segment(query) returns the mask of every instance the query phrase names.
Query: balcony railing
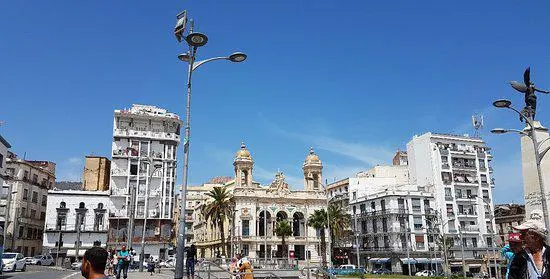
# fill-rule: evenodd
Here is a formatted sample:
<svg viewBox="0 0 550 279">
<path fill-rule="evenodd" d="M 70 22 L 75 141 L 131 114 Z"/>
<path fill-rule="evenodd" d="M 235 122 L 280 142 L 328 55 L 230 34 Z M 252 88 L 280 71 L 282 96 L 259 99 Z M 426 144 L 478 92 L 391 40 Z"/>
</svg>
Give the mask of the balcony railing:
<svg viewBox="0 0 550 279">
<path fill-rule="evenodd" d="M 451 195 L 446 195 L 445 198 L 446 201 L 452 201 L 453 200 L 453 196 Z"/>
<path fill-rule="evenodd" d="M 174 140 L 178 141 L 180 140 L 180 136 L 174 133 L 161 132 L 145 131 L 128 130 L 124 129 L 115 129 L 114 132 L 114 136 L 127 137 L 144 137 L 155 138 L 165 140 Z"/>
<path fill-rule="evenodd" d="M 469 226 L 463 226 L 465 227 L 461 228 L 461 231 L 468 232 L 479 232 L 480 230 L 478 226 L 471 225 Z"/>
</svg>

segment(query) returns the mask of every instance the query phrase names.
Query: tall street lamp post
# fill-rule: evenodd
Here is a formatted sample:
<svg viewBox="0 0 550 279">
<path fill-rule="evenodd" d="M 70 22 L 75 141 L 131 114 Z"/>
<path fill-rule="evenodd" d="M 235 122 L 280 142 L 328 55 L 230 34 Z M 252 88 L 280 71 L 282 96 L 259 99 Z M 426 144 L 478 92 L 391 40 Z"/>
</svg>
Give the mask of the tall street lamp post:
<svg viewBox="0 0 550 279">
<path fill-rule="evenodd" d="M 522 131 L 514 129 L 505 129 L 499 128 L 491 130 L 492 133 L 497 134 L 504 134 L 510 132 L 515 132 L 527 136 L 532 140 L 533 144 L 536 166 L 540 190 L 542 211 L 543 211 L 544 221 L 546 228 L 550 228 L 548 216 L 548 208 L 545 191 L 544 182 L 542 177 L 542 173 L 541 166 L 542 159 L 550 149 L 550 146 L 541 151 L 540 150 L 541 146 L 544 141 L 538 142 L 536 133 L 534 120 L 531 115 L 527 115 L 511 106 L 512 102 L 508 100 L 504 99 L 500 99 L 493 102 L 493 105 L 498 108 L 504 108 L 509 109 L 519 114 L 521 119 L 525 119 L 529 127 L 529 132 Z M 547 236 L 547 241 L 550 241 L 550 235 Z"/>
<path fill-rule="evenodd" d="M 208 37 L 204 34 L 193 31 L 193 23 L 191 22 L 189 31 L 185 38 L 189 51 L 183 54 L 177 56 L 182 61 L 188 63 L 187 90 L 186 118 L 185 127 L 183 169 L 183 182 L 180 200 L 180 217 L 177 243 L 176 266 L 174 279 L 183 279 L 185 265 L 184 263 L 185 241 L 185 212 L 188 172 L 190 133 L 190 123 L 191 87 L 192 73 L 199 67 L 205 63 L 217 60 L 228 60 L 232 62 L 242 62 L 246 60 L 247 55 L 241 52 L 237 52 L 225 57 L 215 57 L 195 62 L 198 48 L 203 46 L 208 42 Z M 177 15 L 177 21 L 174 33 L 180 43 L 184 37 L 187 19 L 187 13 L 185 11 Z"/>
<path fill-rule="evenodd" d="M 149 171 L 147 190 L 146 195 L 145 193 L 146 198 L 144 208 L 145 206 L 144 215 L 144 220 L 142 234 L 141 244 L 140 263 L 139 272 L 143 272 L 144 267 L 143 266 L 145 253 L 144 252 L 145 240 L 146 228 L 148 212 L 147 197 L 149 196 L 149 192 L 151 185 L 151 180 L 154 173 L 154 172 L 163 167 L 162 163 L 158 162 L 153 164 L 153 159 L 149 157 L 148 161 L 146 161 L 149 166 Z"/>
</svg>

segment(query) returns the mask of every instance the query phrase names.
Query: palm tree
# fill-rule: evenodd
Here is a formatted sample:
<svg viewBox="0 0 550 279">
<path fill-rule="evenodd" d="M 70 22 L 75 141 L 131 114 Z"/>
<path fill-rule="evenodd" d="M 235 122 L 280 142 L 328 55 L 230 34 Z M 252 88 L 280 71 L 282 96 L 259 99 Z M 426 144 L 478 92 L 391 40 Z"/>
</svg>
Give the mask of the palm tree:
<svg viewBox="0 0 550 279">
<path fill-rule="evenodd" d="M 326 249 L 325 229 L 327 226 L 327 214 L 325 210 L 323 209 L 319 209 L 321 210 L 315 210 L 313 214 L 312 213 L 308 219 L 308 225 L 314 228 L 320 232 L 321 244 L 322 263 L 323 267 L 327 268 Z"/>
<path fill-rule="evenodd" d="M 332 204 L 328 208 L 330 224 L 331 242 L 331 247 L 334 247 L 335 240 L 340 237 L 342 237 L 349 233 L 351 218 L 349 214 L 347 214 L 345 210 L 339 206 Z"/>
<path fill-rule="evenodd" d="M 281 220 L 276 223 L 275 234 L 283 239 L 282 240 L 283 253 L 282 257 L 287 257 L 288 255 L 288 247 L 285 242 L 285 237 L 291 236 L 292 234 L 292 229 L 290 223 L 286 220 Z"/>
<path fill-rule="evenodd" d="M 222 254 L 226 255 L 225 235 L 224 228 L 224 222 L 226 217 L 231 217 L 231 213 L 233 206 L 233 200 L 229 192 L 227 192 L 226 188 L 220 187 L 215 187 L 208 193 L 206 195 L 213 199 L 206 205 L 205 210 L 205 215 L 206 219 L 211 219 L 213 224 L 219 228 L 222 247 Z"/>
</svg>

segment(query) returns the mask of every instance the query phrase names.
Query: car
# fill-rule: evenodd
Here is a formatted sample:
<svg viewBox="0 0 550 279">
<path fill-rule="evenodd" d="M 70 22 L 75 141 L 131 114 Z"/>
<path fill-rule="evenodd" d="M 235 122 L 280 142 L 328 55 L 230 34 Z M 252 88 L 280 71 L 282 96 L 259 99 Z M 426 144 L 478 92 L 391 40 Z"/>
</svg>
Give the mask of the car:
<svg viewBox="0 0 550 279">
<path fill-rule="evenodd" d="M 20 253 L 3 253 L 2 256 L 2 261 L 4 265 L 2 269 L 4 271 L 8 271 L 15 272 L 16 270 L 25 271 L 26 269 L 26 263 L 24 259 L 24 256 Z"/>
<path fill-rule="evenodd" d="M 24 259 L 27 265 L 31 264 L 31 262 L 33 259 L 33 257 L 25 257 Z"/>
<path fill-rule="evenodd" d="M 34 257 L 29 261 L 27 261 L 27 264 L 38 265 L 49 266 L 54 265 L 54 260 L 52 256 L 50 255 L 38 255 Z M 30 257 L 25 258 L 26 259 Z"/>
<path fill-rule="evenodd" d="M 345 265 L 340 265 L 340 267 L 338 268 L 343 269 L 356 269 L 356 266 L 352 264 L 343 264 Z"/>
<path fill-rule="evenodd" d="M 375 270 L 371 273 L 373 274 L 384 275 L 391 275 L 392 273 L 392 271 L 385 268 L 380 268 Z"/>
<path fill-rule="evenodd" d="M 82 262 L 81 262 L 77 260 L 78 261 L 73 262 L 71 265 L 71 269 L 76 270 L 80 269 L 80 268 L 82 264 Z"/>
<path fill-rule="evenodd" d="M 415 275 L 416 276 L 428 277 L 429 276 L 435 276 L 435 272 L 430 270 L 421 270 L 423 271 L 416 272 Z"/>
<path fill-rule="evenodd" d="M 173 268 L 175 267 L 176 263 L 176 259 L 174 258 L 169 258 L 165 261 L 161 261 L 159 264 L 160 267 Z"/>
</svg>

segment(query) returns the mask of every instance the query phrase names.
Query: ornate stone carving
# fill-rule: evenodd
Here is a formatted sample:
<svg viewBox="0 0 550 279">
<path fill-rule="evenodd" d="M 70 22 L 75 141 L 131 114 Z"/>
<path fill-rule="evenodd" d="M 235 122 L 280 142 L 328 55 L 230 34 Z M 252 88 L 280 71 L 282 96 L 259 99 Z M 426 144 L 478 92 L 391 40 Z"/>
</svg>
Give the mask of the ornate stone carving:
<svg viewBox="0 0 550 279">
<path fill-rule="evenodd" d="M 267 191 L 269 193 L 275 193 L 281 195 L 286 195 L 290 194 L 290 192 L 289 185 L 285 182 L 285 178 L 283 173 L 279 171 L 280 172 L 277 172 L 273 181 L 270 185 Z"/>
</svg>

